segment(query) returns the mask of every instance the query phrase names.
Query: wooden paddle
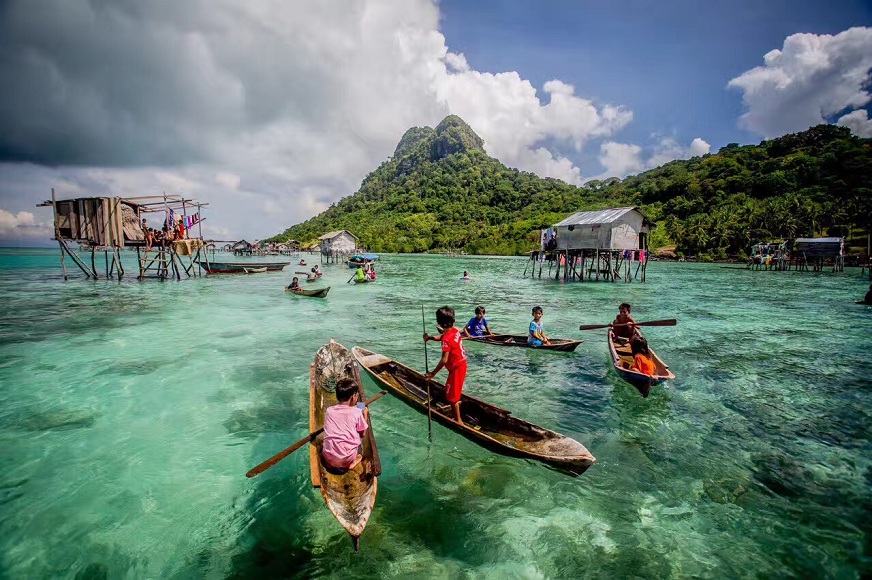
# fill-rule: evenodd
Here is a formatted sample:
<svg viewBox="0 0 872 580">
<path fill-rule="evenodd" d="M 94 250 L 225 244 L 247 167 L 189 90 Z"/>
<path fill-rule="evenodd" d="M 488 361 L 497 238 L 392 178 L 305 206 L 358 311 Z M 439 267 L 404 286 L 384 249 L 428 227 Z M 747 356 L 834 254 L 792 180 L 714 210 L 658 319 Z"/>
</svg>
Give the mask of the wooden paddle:
<svg viewBox="0 0 872 580">
<path fill-rule="evenodd" d="M 676 319 L 666 319 L 664 320 L 659 320 L 635 323 L 635 326 L 674 326 L 678 323 Z M 616 326 L 627 326 L 633 323 L 614 324 L 610 324 L 592 325 L 581 325 L 578 330 L 590 330 L 608 328 Z"/>
<path fill-rule="evenodd" d="M 427 400 L 428 422 L 428 437 L 432 442 L 432 424 L 431 403 L 430 380 L 427 380 Z M 427 339 L 424 342 L 425 366 L 425 373 L 429 374 L 428 354 L 427 347 Z M 424 309 L 424 304 L 421 305 L 422 311 L 422 326 L 423 332 L 426 336 L 426 325 Z"/>
<path fill-rule="evenodd" d="M 246 473 L 247 478 L 253 477 L 268 469 L 301 447 L 315 439 L 319 434 L 323 432 L 323 427 L 311 433 L 293 445 L 270 458 L 264 462 L 253 468 Z M 384 396 L 388 391 L 382 391 L 365 402 L 367 406 Z"/>
</svg>

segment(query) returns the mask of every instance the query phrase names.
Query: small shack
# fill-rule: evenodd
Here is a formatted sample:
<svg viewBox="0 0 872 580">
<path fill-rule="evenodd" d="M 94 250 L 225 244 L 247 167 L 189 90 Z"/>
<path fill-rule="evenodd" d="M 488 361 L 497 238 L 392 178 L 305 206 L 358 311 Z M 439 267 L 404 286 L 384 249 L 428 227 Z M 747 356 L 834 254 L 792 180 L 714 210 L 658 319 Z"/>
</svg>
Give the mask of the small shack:
<svg viewBox="0 0 872 580">
<path fill-rule="evenodd" d="M 242 239 L 232 244 L 230 248 L 234 255 L 252 255 L 252 245 L 244 239 Z"/>
<path fill-rule="evenodd" d="M 200 274 L 195 266 L 200 258 L 207 262 L 200 225 L 202 208 L 208 205 L 176 195 L 133 197 L 92 197 L 58 200 L 53 188 L 51 198 L 37 207 L 53 207 L 54 238 L 59 244 L 64 278 L 68 280 L 65 257 L 69 257 L 88 278 L 99 279 L 95 253 L 101 250 L 104 254 L 107 278 L 117 275 L 119 281 L 125 273 L 120 252 L 126 248 L 136 248 L 139 267 L 139 279 L 146 278 L 151 271 L 158 278 L 165 279 L 173 276 L 180 280 L 182 270 L 188 276 Z M 146 214 L 160 213 L 162 228 L 148 228 Z M 69 246 L 73 242 L 80 248 L 90 252 L 90 265 Z M 198 236 L 192 236 L 189 229 L 198 224 Z M 188 256 L 188 265 L 183 263 L 182 256 Z"/>
<path fill-rule="evenodd" d="M 540 279 L 545 262 L 549 262 L 549 277 L 552 266 L 556 265 L 555 278 L 560 278 L 562 268 L 563 280 L 621 280 L 630 281 L 635 278 L 645 281 L 648 258 L 647 238 L 654 225 L 637 207 L 622 207 L 575 213 L 544 231 L 540 234 L 541 249 L 530 253 L 535 277 L 538 264 Z"/>
<path fill-rule="evenodd" d="M 819 272 L 829 265 L 834 271 L 844 271 L 844 238 L 838 237 L 824 237 L 822 238 L 798 238 L 794 240 L 791 255 L 791 261 L 798 270 Z"/>
<path fill-rule="evenodd" d="M 346 230 L 340 230 L 327 233 L 319 237 L 320 242 L 322 262 L 330 263 L 332 260 L 334 263 L 343 262 L 351 255 L 355 253 L 358 249 L 359 239 L 351 233 Z"/>
</svg>

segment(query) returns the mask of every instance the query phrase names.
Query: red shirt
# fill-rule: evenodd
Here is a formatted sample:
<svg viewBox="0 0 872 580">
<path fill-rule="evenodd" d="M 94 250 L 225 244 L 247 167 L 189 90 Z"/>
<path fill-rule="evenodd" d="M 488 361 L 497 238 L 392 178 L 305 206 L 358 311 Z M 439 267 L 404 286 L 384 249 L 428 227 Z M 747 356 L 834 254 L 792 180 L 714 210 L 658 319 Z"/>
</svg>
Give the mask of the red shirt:
<svg viewBox="0 0 872 580">
<path fill-rule="evenodd" d="M 452 327 L 443 333 L 441 342 L 442 348 L 442 352 L 449 352 L 446 364 L 446 368 L 450 371 L 457 367 L 462 361 L 464 364 L 467 358 L 462 343 L 460 331 L 456 327 Z"/>
</svg>

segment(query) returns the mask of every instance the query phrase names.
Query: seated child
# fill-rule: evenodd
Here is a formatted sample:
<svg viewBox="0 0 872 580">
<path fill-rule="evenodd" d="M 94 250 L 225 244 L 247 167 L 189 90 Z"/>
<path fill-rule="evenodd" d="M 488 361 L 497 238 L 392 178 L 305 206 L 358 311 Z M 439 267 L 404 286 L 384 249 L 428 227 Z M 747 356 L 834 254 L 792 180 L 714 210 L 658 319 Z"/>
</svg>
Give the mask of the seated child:
<svg viewBox="0 0 872 580">
<path fill-rule="evenodd" d="M 631 340 L 636 335 L 637 331 L 635 324 L 637 322 L 630 316 L 631 306 L 629 303 L 622 303 L 619 307 L 619 312 L 612 324 L 612 329 L 615 337 Z"/>
<path fill-rule="evenodd" d="M 484 317 L 486 311 L 482 305 L 475 308 L 475 316 L 471 318 L 462 331 L 465 336 L 478 337 L 493 334 L 489 328 L 487 320 Z"/>
<path fill-rule="evenodd" d="M 654 376 L 656 372 L 656 366 L 652 358 L 645 338 L 638 336 L 631 344 L 631 350 L 634 357 L 634 362 L 631 369 L 649 376 Z"/>
<path fill-rule="evenodd" d="M 543 311 L 541 307 L 535 306 L 532 310 L 533 321 L 529 324 L 528 343 L 529 345 L 534 346 L 551 345 L 550 341 L 544 332 L 544 328 L 541 322 Z"/>
<path fill-rule="evenodd" d="M 361 448 L 362 438 L 368 427 L 367 419 L 368 411 L 363 403 L 359 403 L 359 388 L 353 379 L 346 378 L 339 381 L 336 390 L 337 404 L 326 409 L 324 424 L 324 437 L 322 451 L 322 455 L 326 463 L 337 469 L 353 469 L 362 461 Z"/>
<path fill-rule="evenodd" d="M 290 285 L 286 287 L 286 290 L 293 291 L 297 291 L 301 290 L 298 277 L 294 276 L 292 281 Z"/>
</svg>

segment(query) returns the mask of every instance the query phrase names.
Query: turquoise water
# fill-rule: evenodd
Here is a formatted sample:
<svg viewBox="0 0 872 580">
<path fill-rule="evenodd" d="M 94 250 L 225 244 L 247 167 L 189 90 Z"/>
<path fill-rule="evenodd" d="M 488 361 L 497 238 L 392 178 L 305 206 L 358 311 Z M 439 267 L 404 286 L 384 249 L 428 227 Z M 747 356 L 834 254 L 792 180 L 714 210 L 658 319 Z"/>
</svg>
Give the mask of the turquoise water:
<svg viewBox="0 0 872 580">
<path fill-rule="evenodd" d="M 647 284 L 570 283 L 522 278 L 524 259 L 384 255 L 377 284 L 347 285 L 351 270 L 330 264 L 322 281 L 332 288 L 325 301 L 283 293 L 292 272 L 195 278 L 179 282 L 62 280 L 57 250 L 0 250 L 0 577 L 238 577 L 325 576 L 541 578 L 596 577 L 858 577 L 871 574 L 870 535 L 872 528 L 871 361 L 872 309 L 852 304 L 870 284 L 855 268 L 842 273 L 749 272 L 702 264 L 651 263 Z M 542 305 L 546 332 L 555 337 L 587 339 L 574 354 L 560 354 L 470 344 L 466 391 L 580 441 L 599 459 L 583 476 L 574 479 L 538 463 L 495 455 L 435 423 L 428 443 L 426 417 L 385 396 L 371 410 L 383 466 L 377 503 L 358 554 L 309 481 L 308 455 L 303 449 L 256 478 L 245 479 L 244 472 L 307 434 L 308 371 L 317 348 L 332 337 L 347 346 L 361 345 L 422 369 L 421 304 L 426 306 L 428 331 L 434 332 L 433 310 L 446 303 L 464 320 L 482 303 L 494 331 L 524 332 L 532 305 Z M 647 328 L 645 336 L 678 377 L 644 399 L 610 370 L 603 331 L 578 332 L 578 325 L 610 322 L 622 300 L 633 303 L 636 320 L 678 318 L 677 327 Z M 458 281 L 465 268 L 475 280 Z M 431 342 L 430 365 L 438 357 Z"/>
</svg>

